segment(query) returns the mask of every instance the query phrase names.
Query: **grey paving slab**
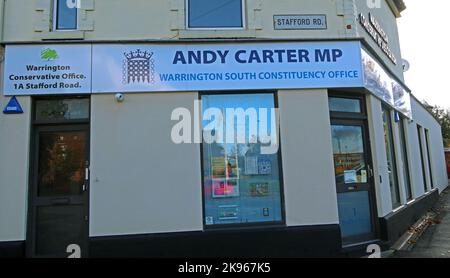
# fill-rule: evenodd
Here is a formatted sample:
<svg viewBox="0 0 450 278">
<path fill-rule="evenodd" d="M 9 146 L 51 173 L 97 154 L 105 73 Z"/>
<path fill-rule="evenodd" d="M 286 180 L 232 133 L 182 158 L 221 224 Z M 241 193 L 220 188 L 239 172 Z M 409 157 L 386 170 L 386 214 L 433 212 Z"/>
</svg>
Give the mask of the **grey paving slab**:
<svg viewBox="0 0 450 278">
<path fill-rule="evenodd" d="M 416 242 L 411 250 L 407 251 L 398 251 L 392 256 L 396 258 L 450 258 L 450 190 L 448 187 L 441 195 L 440 199 L 434 207 L 433 210 L 437 215 L 435 220 Z"/>
</svg>

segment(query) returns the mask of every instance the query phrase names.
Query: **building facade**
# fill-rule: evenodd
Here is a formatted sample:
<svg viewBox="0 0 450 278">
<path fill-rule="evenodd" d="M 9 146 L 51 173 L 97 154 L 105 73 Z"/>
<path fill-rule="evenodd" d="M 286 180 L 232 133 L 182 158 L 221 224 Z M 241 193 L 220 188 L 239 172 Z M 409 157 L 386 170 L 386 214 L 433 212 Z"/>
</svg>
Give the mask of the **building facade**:
<svg viewBox="0 0 450 278">
<path fill-rule="evenodd" d="M 0 155 L 0 256 L 48 257 L 77 255 L 93 257 L 137 256 L 150 257 L 210 256 L 265 257 L 338 256 L 376 244 L 387 248 L 431 207 L 448 184 L 440 126 L 405 85 L 396 20 L 405 6 L 402 0 L 371 1 L 343 0 L 227 0 L 130 0 L 35 0 L 0 1 L 1 76 Z"/>
</svg>

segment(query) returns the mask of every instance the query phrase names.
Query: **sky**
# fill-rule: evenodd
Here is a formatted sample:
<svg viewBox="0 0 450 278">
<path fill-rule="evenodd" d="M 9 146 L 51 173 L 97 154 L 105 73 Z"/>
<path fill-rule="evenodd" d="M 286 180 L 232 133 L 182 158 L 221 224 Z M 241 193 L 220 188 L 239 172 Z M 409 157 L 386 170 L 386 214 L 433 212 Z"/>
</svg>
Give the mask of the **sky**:
<svg viewBox="0 0 450 278">
<path fill-rule="evenodd" d="M 408 60 L 411 65 L 410 70 L 405 73 L 405 83 L 419 100 L 426 100 L 428 103 L 450 109 L 450 87 L 446 86 L 450 79 L 450 49 L 449 42 L 450 26 L 449 21 L 450 1 L 446 0 L 430 0 L 426 1 L 410 0 L 404 0 L 407 7 L 398 21 L 402 58 Z"/>
</svg>

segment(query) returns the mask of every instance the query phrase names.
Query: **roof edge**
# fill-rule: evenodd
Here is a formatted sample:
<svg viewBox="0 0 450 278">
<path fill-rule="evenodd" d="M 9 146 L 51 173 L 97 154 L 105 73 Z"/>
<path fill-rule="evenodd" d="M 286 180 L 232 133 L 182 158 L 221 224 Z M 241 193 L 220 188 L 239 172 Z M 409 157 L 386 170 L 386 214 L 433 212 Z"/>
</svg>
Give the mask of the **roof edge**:
<svg viewBox="0 0 450 278">
<path fill-rule="evenodd" d="M 401 12 L 402 12 L 406 9 L 406 5 L 403 0 L 387 0 L 387 2 L 392 11 L 397 18 L 401 17 Z"/>
</svg>

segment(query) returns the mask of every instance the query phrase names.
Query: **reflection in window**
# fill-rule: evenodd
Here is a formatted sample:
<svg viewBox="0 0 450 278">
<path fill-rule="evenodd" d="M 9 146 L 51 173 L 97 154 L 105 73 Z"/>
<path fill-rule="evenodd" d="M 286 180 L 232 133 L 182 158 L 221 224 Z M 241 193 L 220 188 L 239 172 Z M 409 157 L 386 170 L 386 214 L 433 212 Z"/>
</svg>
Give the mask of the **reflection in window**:
<svg viewBox="0 0 450 278">
<path fill-rule="evenodd" d="M 188 24 L 189 28 L 239 28 L 243 26 L 242 0 L 188 0 Z"/>
<path fill-rule="evenodd" d="M 333 152 L 335 169 L 336 181 L 337 184 L 367 183 L 367 172 L 364 153 L 363 132 L 361 126 L 332 125 L 332 134 Z"/>
<path fill-rule="evenodd" d="M 394 151 L 395 151 L 394 146 L 392 126 L 392 119 L 390 110 L 383 108 L 383 119 L 384 131 L 385 143 L 387 158 L 387 164 L 391 194 L 393 208 L 398 208 L 401 204 L 400 195 L 398 183 L 397 169 L 395 159 L 396 159 Z"/>
<path fill-rule="evenodd" d="M 354 192 L 338 193 L 338 211 L 340 219 L 340 226 L 344 244 L 352 242 L 351 237 L 367 234 L 371 233 L 373 229 L 371 215 L 369 196 L 369 191 L 360 191 L 358 192 Z"/>
<path fill-rule="evenodd" d="M 329 107 L 331 112 L 336 112 L 357 113 L 361 113 L 361 101 L 358 99 L 341 98 L 335 97 L 329 97 Z"/>
<path fill-rule="evenodd" d="M 424 157 L 423 149 L 422 132 L 422 127 L 418 125 L 417 124 L 418 142 L 419 142 L 420 154 L 422 170 L 423 182 L 424 188 L 424 192 L 428 192 L 428 188 L 426 176 L 425 164 Z"/>
<path fill-rule="evenodd" d="M 90 100 L 87 98 L 82 98 L 80 99 L 63 99 L 41 100 L 36 100 L 36 108 L 35 119 L 39 121 L 62 120 L 89 119 Z"/>
<path fill-rule="evenodd" d="M 39 137 L 39 159 L 38 195 L 42 197 L 53 196 L 77 195 L 82 193 L 81 189 L 84 182 L 85 174 L 85 157 L 86 135 L 84 132 L 49 132 L 47 133 L 41 133 Z"/>
<path fill-rule="evenodd" d="M 77 9 L 76 7 L 72 7 L 68 5 L 69 1 L 71 3 L 76 1 L 58 0 L 56 0 L 56 30 L 72 30 L 77 29 Z"/>
<path fill-rule="evenodd" d="M 405 131 L 406 133 L 405 127 L 406 129 L 404 122 L 405 120 L 402 116 L 399 122 L 400 143 L 401 143 L 403 167 L 403 173 L 404 179 L 407 198 L 409 200 L 413 199 L 412 191 L 412 187 L 410 178 L 410 174 L 408 158 L 407 145 Z"/>
<path fill-rule="evenodd" d="M 204 142 L 203 147 L 203 164 L 205 221 L 206 225 L 237 224 L 272 222 L 282 222 L 282 217 L 278 151 L 269 154 L 262 150 L 267 146 L 268 136 L 274 128 L 269 124 L 260 126 L 265 118 L 270 119 L 273 115 L 274 101 L 274 94 L 234 94 L 230 95 L 206 95 L 202 96 Z M 246 112 L 244 119 L 239 120 L 234 111 L 239 108 Z M 207 117 L 209 111 L 221 112 L 218 117 Z"/>
<path fill-rule="evenodd" d="M 428 158 L 428 166 L 430 178 L 431 185 L 431 189 L 434 189 L 433 170 L 432 172 L 432 160 L 431 156 L 429 140 L 430 140 L 429 135 L 429 130 L 427 129 L 425 129 L 425 134 L 426 146 Z"/>
</svg>

